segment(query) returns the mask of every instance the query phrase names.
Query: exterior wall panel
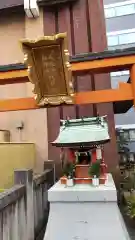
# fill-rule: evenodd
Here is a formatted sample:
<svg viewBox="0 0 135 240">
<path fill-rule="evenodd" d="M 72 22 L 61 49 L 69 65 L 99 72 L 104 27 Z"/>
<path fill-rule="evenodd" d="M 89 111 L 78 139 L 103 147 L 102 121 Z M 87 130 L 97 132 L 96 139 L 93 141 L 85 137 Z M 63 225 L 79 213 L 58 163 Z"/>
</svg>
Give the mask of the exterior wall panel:
<svg viewBox="0 0 135 240">
<path fill-rule="evenodd" d="M 11 141 L 14 142 L 22 141 L 27 142 L 34 142 L 36 145 L 37 169 L 37 171 L 41 171 L 43 169 L 43 165 L 44 161 L 48 159 L 48 147 L 47 124 L 47 118 L 46 109 L 39 109 L 35 110 L 7 112 L 0 113 L 0 127 L 3 129 L 8 129 L 11 133 Z M 8 11 L 1 12 L 0 17 L 0 53 L 1 51 L 0 65 L 9 64 L 19 62 L 23 62 L 24 56 L 22 52 L 19 44 L 19 40 L 26 37 L 29 38 L 35 38 L 43 35 L 43 16 L 41 11 L 39 19 L 28 19 L 25 15 L 24 10 L 12 11 L 8 10 Z M 31 83 L 23 83 L 25 84 L 4 85 L 0 87 L 0 97 L 1 99 L 30 97 L 33 96 Z M 22 139 L 20 140 L 18 131 L 16 127 L 22 121 L 24 124 L 24 128 L 22 131 Z"/>
<path fill-rule="evenodd" d="M 2 57 L 0 59 L 0 65 L 3 65 L 17 63 L 23 62 L 23 54 L 19 45 L 19 40 L 25 37 L 25 13 L 22 11 L 18 11 L 20 12 L 13 12 L 1 13 L 0 16 L 0 52 Z"/>
<path fill-rule="evenodd" d="M 109 32 L 113 31 L 117 31 L 125 29 L 130 29 L 135 28 L 135 14 L 131 14 L 133 15 L 128 15 L 120 17 L 112 18 L 110 18 L 106 19 L 106 31 Z"/>
</svg>

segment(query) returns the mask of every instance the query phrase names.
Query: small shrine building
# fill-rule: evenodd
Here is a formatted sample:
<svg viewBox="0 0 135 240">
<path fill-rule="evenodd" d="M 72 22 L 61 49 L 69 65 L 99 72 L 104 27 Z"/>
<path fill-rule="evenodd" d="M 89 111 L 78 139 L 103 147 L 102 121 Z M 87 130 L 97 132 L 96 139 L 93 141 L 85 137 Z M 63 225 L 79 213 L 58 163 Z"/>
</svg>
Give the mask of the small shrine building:
<svg viewBox="0 0 135 240">
<path fill-rule="evenodd" d="M 107 117 L 105 116 L 101 116 L 103 117 L 83 118 L 79 119 L 75 119 L 61 120 L 61 125 L 59 134 L 55 141 L 52 144 L 57 147 L 60 147 L 63 154 L 61 156 L 62 169 L 68 162 L 74 164 L 75 168 L 74 179 L 75 183 L 90 183 L 89 169 L 90 165 L 94 163 L 98 160 L 100 160 L 101 173 L 100 174 L 102 178 L 105 178 L 106 171 L 106 166 L 104 162 L 104 144 L 110 141 L 108 130 Z"/>
</svg>

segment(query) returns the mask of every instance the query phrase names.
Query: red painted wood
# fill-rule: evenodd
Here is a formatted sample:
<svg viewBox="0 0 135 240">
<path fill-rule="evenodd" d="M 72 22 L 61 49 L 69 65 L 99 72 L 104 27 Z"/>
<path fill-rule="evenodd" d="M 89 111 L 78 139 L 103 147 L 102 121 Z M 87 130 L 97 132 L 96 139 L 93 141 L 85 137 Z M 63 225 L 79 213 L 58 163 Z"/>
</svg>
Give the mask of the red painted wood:
<svg viewBox="0 0 135 240">
<path fill-rule="evenodd" d="M 69 5 L 65 8 L 63 8 L 59 9 L 58 14 L 58 26 L 59 32 L 67 32 L 68 40 L 68 49 L 71 56 L 73 52 L 73 50 L 72 38 L 72 34 L 71 30 L 72 32 L 71 18 L 70 9 L 70 5 Z M 73 106 L 66 106 L 62 107 L 62 112 L 63 110 L 62 116 L 63 114 L 63 119 L 66 119 L 67 117 L 72 118 L 76 118 L 76 109 L 75 105 Z"/>
<path fill-rule="evenodd" d="M 79 0 L 73 7 L 73 22 L 74 36 L 75 54 L 82 52 L 89 52 L 88 32 L 88 25 L 86 13 L 86 0 Z M 76 86 L 77 84 L 77 91 L 79 92 L 81 91 L 92 90 L 91 80 L 90 75 L 85 75 L 87 76 L 77 77 L 76 82 L 77 80 Z M 93 106 L 91 105 L 82 105 L 78 107 L 78 117 L 86 116 L 93 116 Z"/>
<path fill-rule="evenodd" d="M 104 10 L 103 7 L 103 1 L 88 0 L 89 16 L 90 27 L 91 35 L 91 49 L 93 52 L 104 51 L 107 47 L 106 33 L 105 24 L 105 20 L 103 17 Z M 107 103 L 103 104 L 98 104 L 96 105 L 97 111 L 100 115 L 107 115 L 108 119 L 110 136 L 111 138 L 111 142 L 105 145 L 105 160 L 110 168 L 115 165 L 116 165 L 118 160 L 118 156 L 116 142 L 115 133 L 114 120 L 114 116 L 112 103 Z M 111 88 L 111 83 L 109 78 L 110 78 L 108 74 L 99 74 L 101 75 L 96 75 L 94 76 L 94 80 L 95 90 L 99 90 L 104 89 Z M 94 17 L 97 16 L 99 17 Z"/>
<path fill-rule="evenodd" d="M 54 108 L 49 108 L 47 109 L 47 113 L 48 131 L 48 156 L 49 160 L 56 160 L 58 164 L 60 161 L 60 150 L 54 146 L 52 146 L 51 142 L 55 140 L 58 134 L 60 125 L 60 114 L 59 107 L 52 107 Z M 55 34 L 56 30 L 55 17 L 55 13 L 53 12 L 49 12 L 46 8 L 44 11 L 44 34 L 46 35 L 50 35 Z"/>
</svg>

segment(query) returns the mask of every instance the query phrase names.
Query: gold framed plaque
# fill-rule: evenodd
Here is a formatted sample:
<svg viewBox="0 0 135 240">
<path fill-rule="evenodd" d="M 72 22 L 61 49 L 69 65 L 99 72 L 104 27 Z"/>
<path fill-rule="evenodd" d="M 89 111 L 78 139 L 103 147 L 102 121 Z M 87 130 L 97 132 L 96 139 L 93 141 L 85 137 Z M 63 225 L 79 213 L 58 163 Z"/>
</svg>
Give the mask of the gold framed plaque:
<svg viewBox="0 0 135 240">
<path fill-rule="evenodd" d="M 28 76 L 30 81 L 34 86 L 33 93 L 35 94 L 35 98 L 39 106 L 52 105 L 69 104 L 73 104 L 73 98 L 74 92 L 72 80 L 72 76 L 70 67 L 69 58 L 69 53 L 67 49 L 67 33 L 60 33 L 62 34 L 57 34 L 53 36 L 45 36 L 39 39 L 35 40 L 31 40 L 27 39 L 21 40 L 21 46 L 24 53 L 24 61 L 28 68 Z"/>
</svg>

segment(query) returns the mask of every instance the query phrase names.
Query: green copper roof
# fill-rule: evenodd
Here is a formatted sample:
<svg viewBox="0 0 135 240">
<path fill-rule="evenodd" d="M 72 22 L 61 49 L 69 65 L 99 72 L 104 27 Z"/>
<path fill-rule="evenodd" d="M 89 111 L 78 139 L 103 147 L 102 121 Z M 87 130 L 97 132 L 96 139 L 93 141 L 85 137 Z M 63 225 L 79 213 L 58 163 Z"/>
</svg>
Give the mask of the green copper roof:
<svg viewBox="0 0 135 240">
<path fill-rule="evenodd" d="M 81 119 L 61 120 L 61 125 L 59 134 L 57 138 L 52 144 L 56 146 L 63 146 L 72 147 L 72 145 L 87 145 L 103 143 L 109 141 L 110 139 L 108 131 L 108 125 L 106 120 L 106 116 L 102 116 L 104 117 L 83 118 Z"/>
</svg>

